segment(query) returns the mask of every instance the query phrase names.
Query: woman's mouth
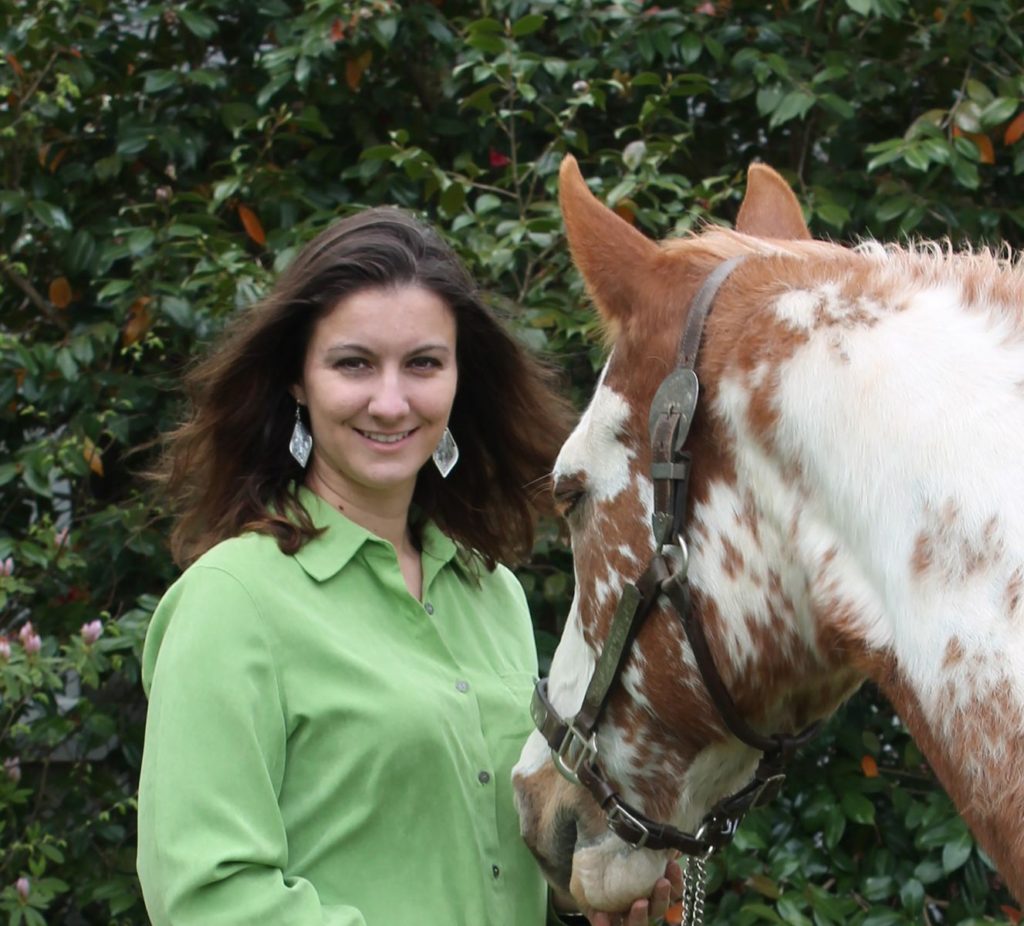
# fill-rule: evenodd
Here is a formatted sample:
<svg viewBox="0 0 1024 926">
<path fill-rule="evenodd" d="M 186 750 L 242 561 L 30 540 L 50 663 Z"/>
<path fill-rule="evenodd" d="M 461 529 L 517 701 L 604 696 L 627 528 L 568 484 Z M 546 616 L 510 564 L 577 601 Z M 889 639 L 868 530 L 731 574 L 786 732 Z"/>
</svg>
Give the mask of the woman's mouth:
<svg viewBox="0 0 1024 926">
<path fill-rule="evenodd" d="M 354 429 L 363 437 L 375 443 L 388 445 L 399 443 L 411 435 L 417 429 L 412 429 L 399 432 L 378 432 L 359 429 Z"/>
</svg>

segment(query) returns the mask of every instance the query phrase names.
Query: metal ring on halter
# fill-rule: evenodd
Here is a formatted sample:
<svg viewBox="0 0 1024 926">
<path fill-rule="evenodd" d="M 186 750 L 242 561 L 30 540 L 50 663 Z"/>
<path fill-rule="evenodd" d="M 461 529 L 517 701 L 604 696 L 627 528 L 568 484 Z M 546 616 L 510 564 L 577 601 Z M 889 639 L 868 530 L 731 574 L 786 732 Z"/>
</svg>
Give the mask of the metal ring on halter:
<svg viewBox="0 0 1024 926">
<path fill-rule="evenodd" d="M 689 563 L 689 554 L 688 547 L 682 535 L 677 533 L 677 545 L 680 551 L 681 563 L 680 572 L 683 577 L 687 576 Z"/>
<path fill-rule="evenodd" d="M 580 785 L 578 770 L 585 760 L 591 765 L 596 762 L 598 754 L 596 740 L 596 734 L 591 734 L 588 740 L 573 723 L 568 723 L 566 733 L 558 749 L 551 749 L 552 761 L 559 773 L 573 784 Z M 577 751 L 571 752 L 574 744 Z"/>
<path fill-rule="evenodd" d="M 670 556 L 670 566 L 679 568 L 674 570 L 671 577 L 683 580 L 687 578 L 689 562 L 689 552 L 688 547 L 681 534 L 676 534 L 676 544 L 664 543 L 660 549 L 661 554 Z"/>
<path fill-rule="evenodd" d="M 739 820 L 733 817 L 709 819 L 702 823 L 693 837 L 698 841 L 707 841 L 708 845 L 703 854 L 693 857 L 704 859 L 709 858 L 724 845 L 729 842 L 739 826 Z M 708 839 L 709 833 L 714 834 Z"/>
</svg>

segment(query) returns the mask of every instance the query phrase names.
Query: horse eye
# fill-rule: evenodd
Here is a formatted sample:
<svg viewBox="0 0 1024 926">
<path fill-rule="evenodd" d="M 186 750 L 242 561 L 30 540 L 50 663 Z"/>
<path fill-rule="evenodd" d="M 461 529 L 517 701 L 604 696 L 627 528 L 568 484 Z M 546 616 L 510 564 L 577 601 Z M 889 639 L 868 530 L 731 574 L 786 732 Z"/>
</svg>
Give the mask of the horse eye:
<svg viewBox="0 0 1024 926">
<path fill-rule="evenodd" d="M 577 510 L 586 493 L 585 485 L 581 477 L 577 475 L 557 478 L 553 486 L 552 491 L 555 509 L 561 517 L 568 518 Z"/>
</svg>

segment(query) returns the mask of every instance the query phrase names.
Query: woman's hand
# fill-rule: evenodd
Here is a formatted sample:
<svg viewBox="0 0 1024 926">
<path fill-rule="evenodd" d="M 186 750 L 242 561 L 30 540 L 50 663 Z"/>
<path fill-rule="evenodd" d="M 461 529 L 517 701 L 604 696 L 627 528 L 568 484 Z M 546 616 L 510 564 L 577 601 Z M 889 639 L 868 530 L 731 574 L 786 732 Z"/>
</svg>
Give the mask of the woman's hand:
<svg viewBox="0 0 1024 926">
<path fill-rule="evenodd" d="M 665 871 L 665 875 L 656 882 L 649 898 L 635 901 L 627 914 L 615 914 L 587 909 L 583 911 L 593 926 L 649 926 L 653 923 L 661 923 L 669 908 L 671 899 L 681 897 L 683 885 L 682 871 L 677 861 L 669 861 Z"/>
</svg>

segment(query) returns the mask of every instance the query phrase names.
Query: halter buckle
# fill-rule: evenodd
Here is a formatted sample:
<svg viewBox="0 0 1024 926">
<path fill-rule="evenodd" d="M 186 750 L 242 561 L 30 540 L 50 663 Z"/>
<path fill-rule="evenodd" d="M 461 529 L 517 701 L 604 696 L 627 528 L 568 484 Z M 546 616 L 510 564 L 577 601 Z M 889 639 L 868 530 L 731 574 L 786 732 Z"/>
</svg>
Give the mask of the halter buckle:
<svg viewBox="0 0 1024 926">
<path fill-rule="evenodd" d="M 692 368 L 678 367 L 665 377 L 653 398 L 649 415 L 649 433 L 653 436 L 658 419 L 662 414 L 679 413 L 680 420 L 672 442 L 672 450 L 678 454 L 685 442 L 696 410 L 699 391 L 698 377 Z"/>
<path fill-rule="evenodd" d="M 620 803 L 615 803 L 607 812 L 607 826 L 632 849 L 637 850 L 643 848 L 647 843 L 651 834 L 650 829 L 636 817 L 632 814 Z M 643 835 L 636 841 L 626 840 L 614 827 L 621 822 L 624 822 L 640 831 Z"/>
<path fill-rule="evenodd" d="M 585 761 L 589 765 L 593 765 L 597 759 L 598 753 L 596 741 L 596 734 L 592 733 L 588 739 L 572 722 L 567 722 L 567 730 L 557 750 L 552 747 L 551 752 L 553 764 L 562 776 L 575 785 L 581 784 L 577 773 Z"/>
</svg>

